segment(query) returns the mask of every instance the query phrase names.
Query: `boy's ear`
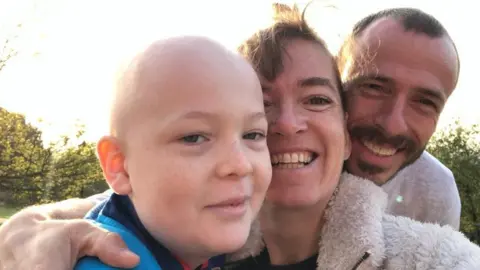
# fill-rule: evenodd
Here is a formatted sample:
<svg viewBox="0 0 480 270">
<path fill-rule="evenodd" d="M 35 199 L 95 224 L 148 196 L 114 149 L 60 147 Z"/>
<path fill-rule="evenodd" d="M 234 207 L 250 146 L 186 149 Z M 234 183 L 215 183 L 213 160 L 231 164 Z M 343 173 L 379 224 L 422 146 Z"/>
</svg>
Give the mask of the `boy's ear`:
<svg viewBox="0 0 480 270">
<path fill-rule="evenodd" d="M 344 157 L 344 161 L 348 160 L 351 154 L 351 147 L 352 149 L 351 140 L 350 133 L 349 133 L 347 125 L 348 117 L 348 113 L 345 113 L 345 146 Z"/>
<path fill-rule="evenodd" d="M 132 190 L 129 177 L 128 172 L 126 168 L 125 156 L 121 149 L 120 142 L 115 138 L 111 136 L 106 136 L 101 138 L 97 144 L 97 152 L 103 172 L 105 178 L 108 184 L 112 189 L 116 193 L 122 195 L 129 195 Z"/>
</svg>

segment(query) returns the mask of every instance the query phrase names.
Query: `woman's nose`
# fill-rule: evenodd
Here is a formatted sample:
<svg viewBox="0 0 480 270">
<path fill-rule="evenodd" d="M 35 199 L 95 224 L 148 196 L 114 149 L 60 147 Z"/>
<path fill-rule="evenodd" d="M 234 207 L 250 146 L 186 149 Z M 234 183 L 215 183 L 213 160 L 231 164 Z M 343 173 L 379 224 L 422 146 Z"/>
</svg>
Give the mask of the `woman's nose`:
<svg viewBox="0 0 480 270">
<path fill-rule="evenodd" d="M 294 105 L 285 105 L 273 111 L 271 115 L 271 119 L 269 128 L 271 133 L 285 136 L 289 136 L 305 131 L 307 127 L 306 123 L 302 116 L 296 111 Z"/>
</svg>

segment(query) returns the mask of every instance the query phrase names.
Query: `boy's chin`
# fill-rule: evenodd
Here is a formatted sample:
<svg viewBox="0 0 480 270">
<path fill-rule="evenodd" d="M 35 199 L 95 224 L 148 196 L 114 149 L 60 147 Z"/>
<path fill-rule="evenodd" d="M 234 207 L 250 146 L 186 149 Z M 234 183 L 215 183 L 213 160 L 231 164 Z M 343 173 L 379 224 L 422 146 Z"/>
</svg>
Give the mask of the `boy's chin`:
<svg viewBox="0 0 480 270">
<path fill-rule="evenodd" d="M 247 240 L 250 233 L 250 226 L 240 225 L 235 226 L 231 225 L 226 228 L 218 228 L 214 236 L 210 237 L 208 245 L 213 254 L 219 254 L 232 253 L 242 248 L 245 244 Z"/>
</svg>

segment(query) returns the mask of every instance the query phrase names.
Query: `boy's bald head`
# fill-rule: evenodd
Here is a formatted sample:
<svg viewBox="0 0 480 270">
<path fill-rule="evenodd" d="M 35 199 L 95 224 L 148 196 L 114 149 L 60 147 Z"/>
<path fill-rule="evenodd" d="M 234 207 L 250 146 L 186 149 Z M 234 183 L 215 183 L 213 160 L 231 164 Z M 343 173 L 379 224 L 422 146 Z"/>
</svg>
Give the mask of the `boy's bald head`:
<svg viewBox="0 0 480 270">
<path fill-rule="evenodd" d="M 98 142 L 97 151 L 103 172 L 110 186 L 117 194 L 129 196 L 142 223 L 152 236 L 193 269 L 209 257 L 238 250 L 247 239 L 252 221 L 258 213 L 271 178 L 271 163 L 266 141 L 268 123 L 265 114 L 261 86 L 257 75 L 249 63 L 239 55 L 206 38 L 189 36 L 173 38 L 155 42 L 135 57 L 123 72 L 116 89 L 111 118 L 111 136 L 104 136 Z M 250 198 L 243 203 L 243 214 L 226 215 L 214 206 L 237 197 Z"/>
<path fill-rule="evenodd" d="M 134 57 L 127 67 L 122 70 L 115 90 L 110 119 L 110 134 L 121 139 L 132 122 L 141 120 L 141 111 L 156 110 L 160 109 L 162 96 L 163 95 L 181 91 L 185 81 L 212 80 L 212 76 L 221 76 L 227 73 L 234 76 L 245 74 L 249 76 L 256 76 L 252 68 L 243 58 L 214 41 L 205 37 L 193 36 L 182 36 L 156 41 Z"/>
</svg>

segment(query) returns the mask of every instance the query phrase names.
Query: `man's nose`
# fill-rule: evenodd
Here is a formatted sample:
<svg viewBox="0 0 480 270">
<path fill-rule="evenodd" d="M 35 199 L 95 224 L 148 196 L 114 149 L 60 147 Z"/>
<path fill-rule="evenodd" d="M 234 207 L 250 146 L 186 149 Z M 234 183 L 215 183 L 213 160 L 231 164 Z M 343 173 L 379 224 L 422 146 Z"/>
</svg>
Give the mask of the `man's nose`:
<svg viewBox="0 0 480 270">
<path fill-rule="evenodd" d="M 381 109 L 380 114 L 376 117 L 375 122 L 377 125 L 381 126 L 386 133 L 390 136 L 402 135 L 408 132 L 408 127 L 407 122 L 405 116 L 406 107 L 407 103 L 405 100 L 396 98 L 390 102 L 386 102 Z"/>
</svg>

